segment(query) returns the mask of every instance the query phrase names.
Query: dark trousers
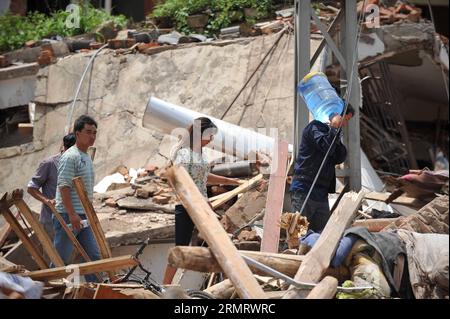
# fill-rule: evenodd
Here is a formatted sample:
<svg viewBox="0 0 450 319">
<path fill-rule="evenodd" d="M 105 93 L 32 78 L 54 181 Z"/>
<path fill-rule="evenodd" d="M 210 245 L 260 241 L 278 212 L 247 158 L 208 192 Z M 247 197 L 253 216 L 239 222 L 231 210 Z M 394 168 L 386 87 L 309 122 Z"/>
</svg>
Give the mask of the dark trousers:
<svg viewBox="0 0 450 319">
<path fill-rule="evenodd" d="M 176 205 L 175 208 L 175 246 L 189 246 L 192 237 L 192 233 L 194 228 L 194 224 L 191 219 L 186 210 L 182 205 Z"/>
<path fill-rule="evenodd" d="M 323 202 L 319 202 L 308 199 L 304 209 L 301 215 L 306 217 L 309 223 L 309 229 L 310 229 L 316 232 L 321 232 L 324 228 L 330 216 L 330 211 L 328 201 L 326 198 Z M 300 212 L 304 201 L 307 195 L 299 191 L 295 191 L 291 193 L 291 201 L 294 212 Z"/>
</svg>

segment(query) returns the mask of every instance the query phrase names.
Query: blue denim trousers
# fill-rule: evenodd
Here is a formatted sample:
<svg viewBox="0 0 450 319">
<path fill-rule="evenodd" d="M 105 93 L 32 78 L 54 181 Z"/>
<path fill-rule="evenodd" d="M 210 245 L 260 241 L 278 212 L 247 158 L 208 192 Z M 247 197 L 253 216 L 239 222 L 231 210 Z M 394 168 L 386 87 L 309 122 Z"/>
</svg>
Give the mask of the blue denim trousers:
<svg viewBox="0 0 450 319">
<path fill-rule="evenodd" d="M 74 247 L 72 243 L 66 233 L 57 219 L 53 215 L 54 239 L 54 246 L 66 265 L 72 264 L 70 258 L 71 258 Z M 82 229 L 78 232 L 74 233 L 75 236 L 90 258 L 93 261 L 101 259 L 100 253 L 94 236 L 90 226 Z M 85 275 L 86 282 L 98 282 L 97 278 L 94 274 Z M 67 224 L 70 224 L 70 220 L 68 214 L 61 214 L 61 216 Z M 82 214 L 84 215 L 79 215 L 82 220 L 86 220 L 86 215 Z"/>
<path fill-rule="evenodd" d="M 330 210 L 329 206 L 328 199 L 324 200 L 323 202 L 319 202 L 308 199 L 304 209 L 301 215 L 306 217 L 309 223 L 309 229 L 310 229 L 316 232 L 321 232 L 324 228 L 327 223 L 330 216 Z M 306 197 L 304 193 L 299 191 L 295 191 L 291 193 L 291 199 L 292 207 L 294 212 L 300 212 L 302 206 Z"/>
</svg>

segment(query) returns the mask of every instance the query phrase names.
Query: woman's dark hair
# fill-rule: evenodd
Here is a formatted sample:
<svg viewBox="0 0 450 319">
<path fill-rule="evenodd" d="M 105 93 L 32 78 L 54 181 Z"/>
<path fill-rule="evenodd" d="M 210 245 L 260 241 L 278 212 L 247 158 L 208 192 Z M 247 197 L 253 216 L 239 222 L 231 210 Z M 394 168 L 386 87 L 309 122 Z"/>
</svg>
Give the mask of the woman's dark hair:
<svg viewBox="0 0 450 319">
<path fill-rule="evenodd" d="M 82 130 L 86 124 L 89 125 L 94 125 L 97 129 L 97 123 L 94 119 L 89 116 L 85 115 L 81 115 L 81 116 L 77 118 L 74 124 L 74 132 L 78 132 L 82 131 Z"/>
<path fill-rule="evenodd" d="M 217 127 L 209 118 L 205 117 L 202 117 L 195 119 L 193 124 L 188 128 L 189 134 L 190 147 L 192 150 L 194 143 L 194 129 L 196 129 L 200 128 L 200 137 L 202 137 L 204 132 L 209 129 L 212 130 L 212 134 L 215 134 L 217 131 Z"/>
<path fill-rule="evenodd" d="M 68 149 L 76 143 L 76 138 L 74 133 L 70 133 L 65 136 L 64 135 L 63 142 L 64 147 L 66 150 Z"/>
</svg>

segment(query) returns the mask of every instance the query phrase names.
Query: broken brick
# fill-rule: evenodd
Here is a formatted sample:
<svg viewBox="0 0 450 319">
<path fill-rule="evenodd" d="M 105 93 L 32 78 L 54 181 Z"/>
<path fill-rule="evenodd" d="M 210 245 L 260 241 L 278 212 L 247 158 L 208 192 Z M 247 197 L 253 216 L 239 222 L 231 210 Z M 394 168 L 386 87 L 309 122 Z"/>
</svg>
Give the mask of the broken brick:
<svg viewBox="0 0 450 319">
<path fill-rule="evenodd" d="M 253 231 L 246 230 L 242 230 L 238 236 L 238 240 L 241 241 L 258 241 L 258 237 L 255 231 L 251 230 Z"/>
<path fill-rule="evenodd" d="M 109 199 L 106 199 L 104 203 L 105 203 L 106 206 L 111 207 L 117 207 L 117 205 L 116 201 L 112 198 L 107 198 Z"/>
<path fill-rule="evenodd" d="M 42 51 L 38 58 L 38 61 L 37 61 L 40 66 L 43 66 L 48 65 L 52 63 L 52 58 L 51 54 L 47 51 Z"/>
<path fill-rule="evenodd" d="M 25 47 L 31 48 L 36 46 L 37 45 L 37 41 L 33 40 L 30 40 L 25 42 Z"/>
<path fill-rule="evenodd" d="M 6 57 L 2 55 L 0 55 L 0 68 L 2 68 L 8 66 L 9 62 L 8 64 Z"/>
<path fill-rule="evenodd" d="M 103 43 L 95 42 L 93 42 L 89 44 L 91 50 L 95 50 L 100 49 L 101 46 L 103 46 Z"/>
<path fill-rule="evenodd" d="M 153 202 L 154 202 L 158 204 L 165 205 L 163 204 L 168 204 L 170 200 L 170 198 L 169 197 L 161 196 L 155 196 L 152 198 Z"/>
<path fill-rule="evenodd" d="M 150 164 L 149 164 L 145 166 L 145 170 L 149 175 L 153 175 L 158 168 L 157 166 Z"/>
<path fill-rule="evenodd" d="M 146 184 L 146 183 L 151 181 L 153 178 L 154 177 L 147 176 L 145 177 L 140 177 L 135 179 L 135 184 L 139 184 L 142 185 Z"/>
<path fill-rule="evenodd" d="M 116 49 L 129 48 L 136 44 L 136 40 L 134 39 L 123 39 L 125 40 L 117 39 L 111 39 L 113 40 L 108 40 L 108 47 L 111 49 Z"/>
<path fill-rule="evenodd" d="M 144 198 L 145 199 L 149 197 L 150 195 L 150 193 L 146 190 L 143 188 L 139 188 L 141 189 L 137 189 L 136 193 L 136 197 L 140 198 Z"/>
</svg>

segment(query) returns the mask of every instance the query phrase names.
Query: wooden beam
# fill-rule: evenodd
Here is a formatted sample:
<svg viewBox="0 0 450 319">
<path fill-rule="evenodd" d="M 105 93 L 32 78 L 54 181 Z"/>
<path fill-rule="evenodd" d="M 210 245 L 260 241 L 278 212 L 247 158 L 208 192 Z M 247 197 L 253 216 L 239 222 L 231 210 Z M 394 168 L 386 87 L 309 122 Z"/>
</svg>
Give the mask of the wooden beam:
<svg viewBox="0 0 450 319">
<path fill-rule="evenodd" d="M 34 280 L 42 281 L 46 281 L 56 279 L 65 278 L 69 276 L 72 272 L 73 267 L 77 267 L 79 271 L 79 275 L 83 275 L 101 272 L 110 272 L 116 270 L 132 267 L 138 265 L 139 262 L 131 255 L 127 255 L 113 258 L 103 259 L 96 261 L 60 267 L 49 269 L 30 272 L 21 274 L 23 276 L 29 277 Z"/>
<path fill-rule="evenodd" d="M 60 267 L 64 266 L 64 262 L 54 247 L 52 242 L 47 233 L 42 225 L 34 216 L 27 204 L 22 199 L 18 199 L 15 203 L 15 205 L 20 212 L 25 218 L 28 222 L 35 233 L 37 238 L 41 244 L 45 252 L 49 258 L 55 266 Z"/>
<path fill-rule="evenodd" d="M 416 208 L 420 208 L 424 206 L 426 203 L 415 198 L 413 198 L 405 196 L 400 196 L 393 201 L 392 204 L 397 204 Z M 385 202 L 389 197 L 392 193 L 388 193 L 370 192 L 366 194 L 365 198 L 367 199 Z"/>
<path fill-rule="evenodd" d="M 235 286 L 237 292 L 241 298 L 262 299 L 266 298 L 265 294 L 252 274 L 249 268 L 238 252 L 211 208 L 206 200 L 200 192 L 190 176 L 184 168 L 179 166 L 173 166 L 167 169 L 167 177 L 172 187 L 176 192 L 183 205 L 186 209 L 197 228 L 201 236 L 205 240 L 215 256 L 219 264 Z"/>
<path fill-rule="evenodd" d="M 177 268 L 181 268 L 200 272 L 211 273 L 219 273 L 223 271 L 210 249 L 205 247 L 177 246 L 169 250 L 168 263 Z M 302 261 L 305 256 L 282 254 L 268 253 L 255 251 L 237 250 L 240 254 L 251 258 L 289 276 L 294 277 Z M 255 268 L 251 267 L 249 268 L 256 274 L 265 275 L 267 274 Z"/>
<path fill-rule="evenodd" d="M 331 216 L 318 240 L 311 250 L 306 255 L 295 277 L 296 281 L 309 283 L 317 283 L 321 280 L 330 264 L 332 258 L 337 248 L 339 241 L 348 225 L 352 222 L 361 203 L 364 198 L 365 192 L 361 191 L 358 193 L 352 192 L 346 193 L 343 197 L 336 210 Z M 296 299 L 302 296 L 296 288 L 291 286 L 286 293 L 283 299 Z"/>
<path fill-rule="evenodd" d="M 326 276 L 320 283 L 313 288 L 306 298 L 307 299 L 334 299 L 337 291 L 338 281 L 336 278 L 330 276 Z"/>
<path fill-rule="evenodd" d="M 215 209 L 219 207 L 230 200 L 234 197 L 250 189 L 257 184 L 263 179 L 263 176 L 264 175 L 260 174 L 256 176 L 240 185 L 231 191 L 217 196 L 210 199 L 211 204 L 214 210 Z"/>
<path fill-rule="evenodd" d="M 216 299 L 230 299 L 233 294 L 235 290 L 235 288 L 233 284 L 229 279 L 225 279 L 225 280 L 204 290 L 206 292 L 216 297 Z"/>
<path fill-rule="evenodd" d="M 105 236 L 98 218 L 93 206 L 88 196 L 81 177 L 75 177 L 73 180 L 74 185 L 88 219 L 96 241 L 98 245 L 102 258 L 111 258 L 112 256 L 110 249 L 106 241 L 106 237 Z"/>
<path fill-rule="evenodd" d="M 223 270 L 208 247 L 178 246 L 169 250 L 168 263 L 175 267 L 199 272 L 210 273 L 221 273 Z M 295 276 L 301 264 L 305 257 L 304 255 L 298 255 L 258 252 L 259 251 L 237 250 L 241 255 L 249 257 L 274 269 L 291 277 Z M 325 274 L 339 278 L 348 278 L 350 275 L 348 268 L 344 267 L 335 268 L 329 267 Z M 263 275 L 267 275 L 267 273 L 250 266 L 250 268 L 254 274 Z"/>
<path fill-rule="evenodd" d="M 74 246 L 77 252 L 84 258 L 85 262 L 90 262 L 92 261 L 73 233 L 69 228 L 64 220 L 54 206 L 50 206 L 50 208 L 52 212 L 64 230 L 66 234 Z M 100 282 L 104 280 L 103 279 L 100 274 L 96 274 L 96 275 Z"/>
<path fill-rule="evenodd" d="M 277 144 L 277 151 L 276 155 L 277 161 L 271 165 L 276 165 L 276 170 L 270 174 L 269 185 L 267 196 L 265 212 L 263 223 L 263 227 L 264 231 L 260 250 L 264 252 L 270 252 L 274 253 L 278 252 L 280 233 L 280 219 L 283 208 L 285 191 L 288 155 L 288 148 L 289 144 L 285 141 L 279 140 Z"/>
<path fill-rule="evenodd" d="M 40 269 L 45 269 L 49 267 L 41 254 L 40 254 L 38 249 L 30 239 L 12 213 L 6 203 L 2 199 L 0 202 L 0 212 L 4 217 L 23 244 L 27 251 L 29 252 Z"/>
<path fill-rule="evenodd" d="M 385 228 L 386 227 L 396 222 L 399 218 L 381 218 L 379 219 L 375 219 L 357 220 L 353 223 L 353 227 L 363 227 L 367 228 L 370 232 L 379 232 Z"/>
</svg>

